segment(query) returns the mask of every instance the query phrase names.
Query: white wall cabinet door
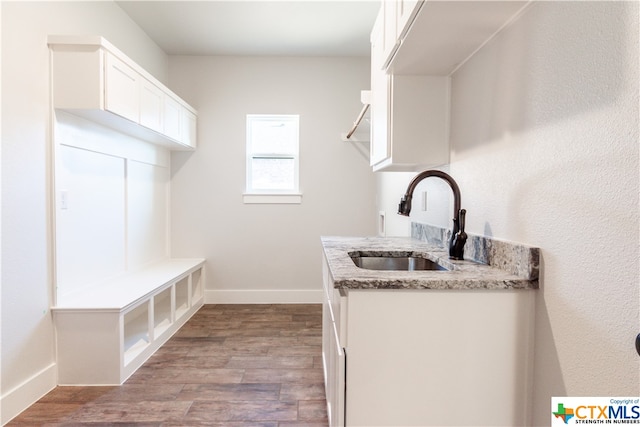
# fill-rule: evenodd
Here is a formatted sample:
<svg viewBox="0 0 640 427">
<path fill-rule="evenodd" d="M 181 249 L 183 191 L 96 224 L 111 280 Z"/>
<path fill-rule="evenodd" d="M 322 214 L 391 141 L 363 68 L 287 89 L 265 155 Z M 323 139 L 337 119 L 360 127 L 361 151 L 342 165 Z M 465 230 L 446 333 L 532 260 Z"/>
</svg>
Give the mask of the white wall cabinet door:
<svg viewBox="0 0 640 427">
<path fill-rule="evenodd" d="M 170 97 L 166 96 L 164 99 L 164 134 L 177 141 L 181 141 L 182 113 L 182 108 L 179 103 Z"/>
<path fill-rule="evenodd" d="M 141 83 L 140 104 L 140 124 L 148 128 L 158 132 L 163 132 L 163 102 L 164 94 L 157 86 L 145 79 L 142 79 Z"/>
<path fill-rule="evenodd" d="M 105 91 L 105 109 L 137 123 L 139 120 L 140 96 L 140 75 L 125 63 L 111 54 L 106 54 Z"/>
<path fill-rule="evenodd" d="M 181 120 L 181 129 L 182 133 L 181 142 L 186 145 L 192 148 L 196 148 L 197 142 L 196 136 L 197 128 L 197 119 L 195 115 L 190 111 L 182 107 Z"/>
</svg>

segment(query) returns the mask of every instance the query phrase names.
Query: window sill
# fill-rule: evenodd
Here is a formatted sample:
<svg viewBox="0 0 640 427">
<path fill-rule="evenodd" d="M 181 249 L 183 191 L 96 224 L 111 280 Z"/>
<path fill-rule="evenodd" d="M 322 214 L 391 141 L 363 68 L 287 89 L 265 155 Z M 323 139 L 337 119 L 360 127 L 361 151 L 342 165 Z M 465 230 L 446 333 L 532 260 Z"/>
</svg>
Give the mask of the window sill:
<svg viewBox="0 0 640 427">
<path fill-rule="evenodd" d="M 302 204 L 302 193 L 271 194 L 249 193 L 245 193 L 243 196 L 243 203 L 246 204 Z"/>
</svg>

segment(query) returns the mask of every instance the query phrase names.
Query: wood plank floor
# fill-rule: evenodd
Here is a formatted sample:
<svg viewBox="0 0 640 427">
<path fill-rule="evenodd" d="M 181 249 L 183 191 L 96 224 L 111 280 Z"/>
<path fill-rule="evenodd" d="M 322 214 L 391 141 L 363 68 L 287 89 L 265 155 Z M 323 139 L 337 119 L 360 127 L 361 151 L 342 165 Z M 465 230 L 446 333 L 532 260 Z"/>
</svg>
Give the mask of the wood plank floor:
<svg viewBox="0 0 640 427">
<path fill-rule="evenodd" d="M 327 427 L 327 419 L 321 356 L 321 305 L 303 304 L 299 305 L 205 305 L 123 385 L 118 387 L 57 387 L 13 420 L 6 426 L 163 426 L 190 426 Z"/>
</svg>

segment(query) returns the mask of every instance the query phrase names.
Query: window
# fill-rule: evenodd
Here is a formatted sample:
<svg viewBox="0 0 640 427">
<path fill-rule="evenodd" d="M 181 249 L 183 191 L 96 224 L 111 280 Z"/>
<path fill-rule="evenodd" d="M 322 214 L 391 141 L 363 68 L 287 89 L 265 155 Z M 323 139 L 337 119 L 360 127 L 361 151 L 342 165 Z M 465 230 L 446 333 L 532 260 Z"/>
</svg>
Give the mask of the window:
<svg viewBox="0 0 640 427">
<path fill-rule="evenodd" d="M 301 196 L 299 192 L 299 115 L 247 115 L 246 135 L 247 139 L 246 184 L 245 203 L 300 203 Z"/>
</svg>

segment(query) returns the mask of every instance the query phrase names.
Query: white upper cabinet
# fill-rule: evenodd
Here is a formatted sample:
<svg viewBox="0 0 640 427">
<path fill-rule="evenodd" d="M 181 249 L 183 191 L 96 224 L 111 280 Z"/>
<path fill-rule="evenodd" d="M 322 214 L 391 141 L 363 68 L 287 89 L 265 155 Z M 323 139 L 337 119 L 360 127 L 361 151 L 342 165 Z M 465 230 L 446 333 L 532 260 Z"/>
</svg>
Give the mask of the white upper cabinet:
<svg viewBox="0 0 640 427">
<path fill-rule="evenodd" d="M 413 171 L 445 164 L 449 161 L 448 129 L 449 119 L 449 78 L 445 76 L 419 76 L 390 75 L 375 65 L 384 54 L 383 47 L 383 21 L 381 12 L 372 31 L 371 106 L 371 130 L 370 163 L 374 171 Z"/>
<path fill-rule="evenodd" d="M 448 139 L 450 82 L 448 77 L 438 76 L 414 76 L 386 75 L 381 71 L 381 76 L 372 84 L 371 165 L 374 171 L 417 171 L 425 168 L 440 166 L 449 162 L 449 144 Z"/>
<path fill-rule="evenodd" d="M 182 108 L 181 121 L 181 142 L 186 145 L 195 148 L 196 144 L 197 118 L 195 114 L 188 110 Z"/>
<path fill-rule="evenodd" d="M 163 108 L 165 120 L 164 121 L 164 133 L 171 138 L 178 140 L 180 139 L 182 133 L 181 118 L 181 107 L 179 103 L 175 100 L 170 98 L 166 98 L 164 103 Z"/>
<path fill-rule="evenodd" d="M 379 14 L 371 34 L 371 147 L 370 162 L 374 171 L 414 171 L 430 167 L 440 166 L 449 162 L 450 75 L 478 49 L 510 21 L 519 15 L 530 2 L 526 1 L 464 1 L 382 0 Z"/>
<path fill-rule="evenodd" d="M 165 96 L 162 90 L 152 83 L 143 78 L 141 87 L 140 102 L 140 124 L 157 132 L 163 132 L 163 112 L 164 98 Z"/>
<path fill-rule="evenodd" d="M 196 130 L 197 112 L 183 100 L 102 37 L 70 36 L 49 36 L 48 41 L 51 52 L 53 83 L 53 106 L 141 139 L 175 150 L 191 150 L 196 148 Z"/>
<path fill-rule="evenodd" d="M 108 53 L 106 55 L 105 86 L 105 109 L 121 116 L 135 122 L 139 120 L 140 112 L 140 88 L 142 77 L 137 73 L 128 65 L 113 55 Z"/>
</svg>

